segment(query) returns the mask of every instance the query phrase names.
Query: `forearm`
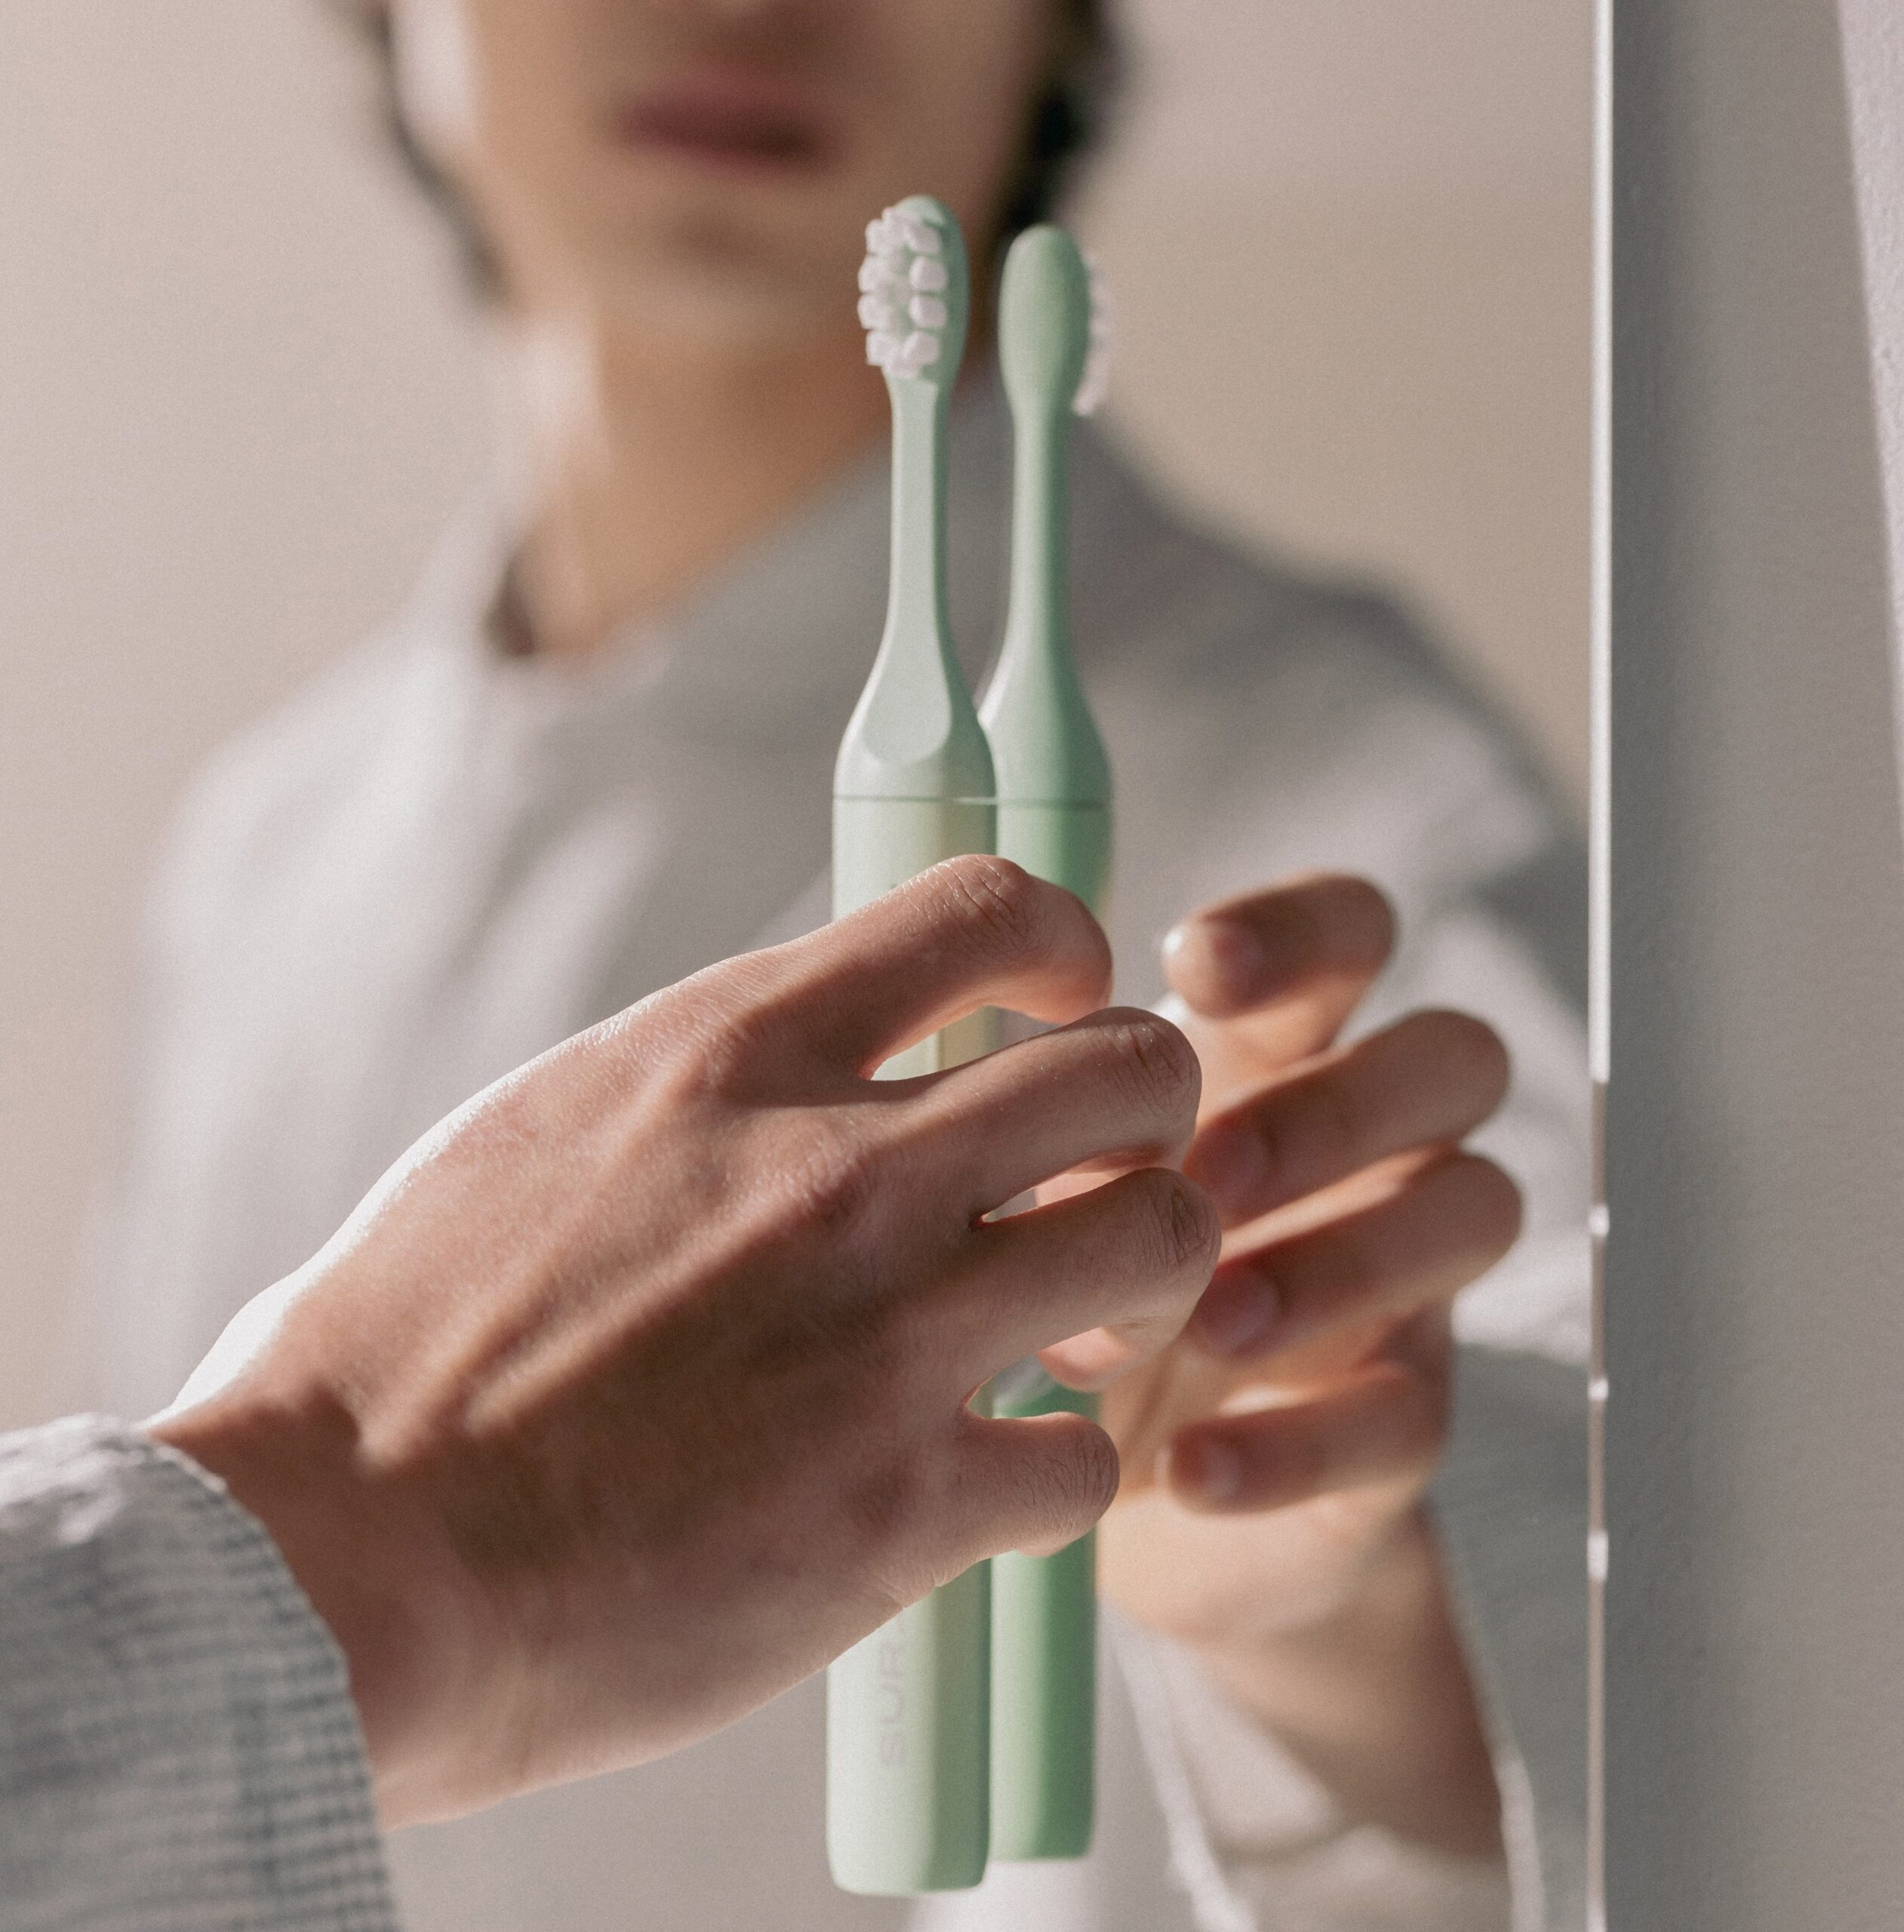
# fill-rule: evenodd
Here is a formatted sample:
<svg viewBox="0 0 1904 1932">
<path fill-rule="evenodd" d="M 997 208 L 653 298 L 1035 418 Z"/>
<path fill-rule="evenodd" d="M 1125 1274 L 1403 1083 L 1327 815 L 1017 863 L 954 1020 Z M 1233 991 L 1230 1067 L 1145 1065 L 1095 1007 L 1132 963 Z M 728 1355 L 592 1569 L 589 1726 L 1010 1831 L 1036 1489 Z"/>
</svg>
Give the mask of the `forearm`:
<svg viewBox="0 0 1904 1932">
<path fill-rule="evenodd" d="M 1213 1680 L 1325 1787 L 1349 1820 L 1374 1825 L 1452 1856 L 1492 1858 L 1501 1855 L 1500 1798 L 1478 1706 L 1452 1615 L 1441 1567 L 1426 1517 L 1418 1512 L 1389 1546 L 1352 1598 L 1324 1620 L 1296 1630 L 1212 1638 L 1188 1645 Z"/>
</svg>

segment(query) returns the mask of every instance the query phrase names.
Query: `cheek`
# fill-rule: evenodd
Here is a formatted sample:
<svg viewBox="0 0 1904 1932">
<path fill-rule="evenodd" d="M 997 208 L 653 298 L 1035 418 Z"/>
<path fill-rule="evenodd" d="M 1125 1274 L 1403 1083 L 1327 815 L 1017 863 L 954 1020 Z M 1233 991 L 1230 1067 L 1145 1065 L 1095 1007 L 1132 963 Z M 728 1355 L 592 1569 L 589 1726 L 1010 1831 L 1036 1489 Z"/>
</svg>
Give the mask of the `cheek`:
<svg viewBox="0 0 1904 1932">
<path fill-rule="evenodd" d="M 1032 99 L 1047 61 L 1053 0 L 911 0 L 881 12 L 881 65 L 890 78 L 884 116 L 911 189 L 937 194 L 952 207 L 972 239 L 985 233 L 995 215 L 1001 192 L 1017 163 Z"/>
</svg>

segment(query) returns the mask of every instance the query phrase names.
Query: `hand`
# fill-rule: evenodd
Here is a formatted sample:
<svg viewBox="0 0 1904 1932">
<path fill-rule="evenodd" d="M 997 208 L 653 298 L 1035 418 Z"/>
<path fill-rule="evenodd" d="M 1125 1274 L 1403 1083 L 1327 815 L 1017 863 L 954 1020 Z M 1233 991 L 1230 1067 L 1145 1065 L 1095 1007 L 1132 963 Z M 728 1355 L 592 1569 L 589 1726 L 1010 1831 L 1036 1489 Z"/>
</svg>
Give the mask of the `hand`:
<svg viewBox="0 0 1904 1932">
<path fill-rule="evenodd" d="M 1167 971 L 1204 1067 L 1204 1109 L 1186 1170 L 1211 1193 L 1227 1230 L 1220 1269 L 1178 1343 L 1109 1390 L 1103 1413 L 1124 1461 L 1124 1490 L 1100 1536 L 1105 1589 L 1135 1618 L 1195 1647 L 1244 1704 L 1287 1730 L 1347 1801 L 1444 1843 L 1469 1847 L 1493 1831 L 1492 1777 L 1420 1507 L 1448 1426 L 1452 1297 L 1506 1254 L 1519 1231 L 1518 1191 L 1497 1166 L 1459 1146 L 1497 1107 L 1508 1083 L 1506 1050 L 1484 1024 L 1454 1012 L 1417 1012 L 1346 1048 L 1333 1043 L 1391 950 L 1392 916 L 1375 889 L 1351 878 L 1316 876 L 1206 909 L 1176 929 L 1166 944 Z M 1411 1752 L 1435 1768 L 1419 1790 L 1380 1789 L 1383 1777 L 1404 1774 Z M 1452 1752 L 1478 1795 L 1453 1813 Z M 1380 1774 L 1352 1763 L 1355 1735 L 1379 1746 Z M 1047 1354 L 1058 1372 L 1090 1354 L 1081 1342 Z M 1434 1735 L 1405 1738 L 1411 1720 Z"/>
<path fill-rule="evenodd" d="M 967 1409 L 972 1390 L 1027 1350 L 1100 1323 L 1100 1346 L 1146 1355 L 1173 1337 L 1210 1276 L 1220 1230 L 1201 1191 L 1164 1165 L 1146 1165 L 1085 1198 L 988 1225 L 985 1214 L 1049 1175 L 1118 1149 L 1146 1163 L 1178 1160 L 1192 1132 L 1199 1077 L 1183 1035 L 1154 1015 L 1094 1011 L 1109 983 L 1106 942 L 1078 902 L 998 860 L 957 860 L 811 938 L 711 969 L 574 1039 L 486 1091 L 411 1150 L 312 1263 L 245 1311 L 156 1432 L 220 1476 L 266 1527 L 347 1656 L 386 1823 L 448 1814 L 537 1784 L 650 1758 L 711 1731 L 789 1687 L 926 1591 L 1004 1548 L 1058 1548 L 1094 1521 L 1115 1491 L 1118 1459 L 1108 1436 L 1081 1417 L 994 1422 Z M 877 1084 L 868 1076 L 894 1051 L 987 1002 L 1072 1024 L 949 1074 Z"/>
</svg>

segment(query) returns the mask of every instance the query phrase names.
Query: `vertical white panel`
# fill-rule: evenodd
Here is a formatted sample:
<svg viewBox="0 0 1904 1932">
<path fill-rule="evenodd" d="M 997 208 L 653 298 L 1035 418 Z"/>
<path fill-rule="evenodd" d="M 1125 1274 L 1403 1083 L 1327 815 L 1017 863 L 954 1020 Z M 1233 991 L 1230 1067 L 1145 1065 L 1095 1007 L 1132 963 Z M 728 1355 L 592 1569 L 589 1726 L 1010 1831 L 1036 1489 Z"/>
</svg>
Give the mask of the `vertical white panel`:
<svg viewBox="0 0 1904 1932">
<path fill-rule="evenodd" d="M 1904 1893 L 1904 854 L 1899 839 L 1885 494 L 1844 51 L 1832 0 L 1617 0 L 1614 51 L 1610 999 L 1607 1136 L 1608 1900 L 1614 1932 L 1775 1932 L 1894 1924 Z"/>
</svg>

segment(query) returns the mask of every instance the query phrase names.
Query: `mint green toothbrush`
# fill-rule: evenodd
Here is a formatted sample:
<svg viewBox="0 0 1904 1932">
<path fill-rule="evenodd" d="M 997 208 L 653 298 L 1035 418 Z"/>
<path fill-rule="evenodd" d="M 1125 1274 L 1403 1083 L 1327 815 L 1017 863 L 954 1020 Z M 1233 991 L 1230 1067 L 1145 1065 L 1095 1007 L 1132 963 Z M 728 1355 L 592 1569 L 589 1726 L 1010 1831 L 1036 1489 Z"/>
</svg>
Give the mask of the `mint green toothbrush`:
<svg viewBox="0 0 1904 1932">
<path fill-rule="evenodd" d="M 1047 225 L 1021 233 L 1007 256 L 999 299 L 998 353 L 1015 437 L 1010 591 L 1004 645 L 981 710 L 998 784 L 997 851 L 1035 874 L 1065 886 L 1102 914 L 1111 871 L 1111 783 L 1106 756 L 1073 664 L 1067 614 L 1068 441 L 1070 414 L 1093 407 L 1103 391 L 1107 318 L 1093 314 L 1090 275 L 1075 245 L 1062 230 Z M 1090 1845 L 1093 1804 L 1096 1617 L 1093 1536 L 1087 1535 L 1051 1557 L 1004 1555 L 992 1561 L 992 1853 L 1003 1860 L 1079 1858 Z M 995 1414 L 1026 1417 L 1064 1409 L 1094 1415 L 1096 1400 L 1059 1386 L 1030 1361 L 994 1382 Z"/>
<path fill-rule="evenodd" d="M 852 910 L 946 858 L 994 848 L 992 761 L 951 644 L 946 611 L 945 438 L 948 401 L 964 349 L 970 282 L 959 228 L 948 209 L 931 197 L 912 196 L 869 224 L 859 312 L 868 330 L 868 359 L 885 372 L 893 417 L 891 543 L 887 618 L 876 661 L 840 748 L 835 779 L 833 886 L 835 915 Z M 989 1571 L 982 1563 L 895 1617 L 833 1663 L 828 1679 L 828 1851 L 835 1882 L 855 1894 L 909 1894 L 977 1884 L 989 1856 Z M 881 1070 L 891 1078 L 936 1071 L 983 1052 L 990 1041 L 986 1015 L 978 1014 L 898 1056 Z"/>
</svg>

